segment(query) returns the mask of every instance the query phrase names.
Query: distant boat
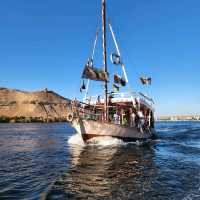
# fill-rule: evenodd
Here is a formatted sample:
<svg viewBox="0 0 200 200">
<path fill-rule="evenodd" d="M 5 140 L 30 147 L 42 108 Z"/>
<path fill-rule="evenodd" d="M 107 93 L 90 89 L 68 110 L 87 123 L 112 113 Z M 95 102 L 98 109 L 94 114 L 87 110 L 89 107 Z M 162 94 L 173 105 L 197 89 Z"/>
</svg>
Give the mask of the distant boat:
<svg viewBox="0 0 200 200">
<path fill-rule="evenodd" d="M 68 120 L 76 130 L 82 137 L 85 142 L 92 138 L 104 136 L 109 136 L 127 141 L 145 140 L 153 137 L 155 132 L 154 127 L 154 107 L 153 109 L 154 101 L 149 97 L 141 93 L 133 92 L 130 87 L 124 63 L 122 61 L 119 49 L 114 32 L 110 23 L 109 22 L 107 28 L 106 13 L 106 0 L 102 0 L 102 24 L 103 58 L 103 69 L 95 68 L 93 65 L 93 59 L 98 37 L 98 30 L 97 32 L 91 57 L 88 60 L 82 74 L 83 83 L 80 89 L 81 91 L 85 91 L 85 97 L 82 103 L 75 99 L 71 104 L 72 113 L 68 114 Z M 112 64 L 121 69 L 121 74 L 113 74 L 113 80 L 110 79 L 110 74 L 108 73 L 107 44 L 107 29 L 109 29 L 117 52 L 110 55 Z M 88 91 L 88 87 L 90 80 L 104 83 L 104 95 L 99 94 L 95 96 L 87 97 Z M 141 77 L 140 79 L 143 84 L 151 84 L 151 78 Z M 120 93 L 119 90 L 124 87 L 128 88 L 127 92 Z M 109 86 L 113 81 L 112 90 L 109 90 Z M 84 83 L 87 78 L 87 84 Z"/>
</svg>

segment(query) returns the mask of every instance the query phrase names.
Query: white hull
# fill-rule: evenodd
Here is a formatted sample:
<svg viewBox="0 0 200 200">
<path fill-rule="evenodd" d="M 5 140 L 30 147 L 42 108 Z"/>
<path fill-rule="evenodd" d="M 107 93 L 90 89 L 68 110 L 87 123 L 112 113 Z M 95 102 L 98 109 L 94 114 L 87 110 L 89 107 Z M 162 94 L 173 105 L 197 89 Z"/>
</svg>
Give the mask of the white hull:
<svg viewBox="0 0 200 200">
<path fill-rule="evenodd" d="M 124 126 L 108 123 L 99 122 L 91 120 L 87 120 L 75 119 L 72 122 L 72 126 L 75 128 L 78 133 L 82 135 L 84 141 L 86 141 L 94 137 L 107 136 L 109 136 L 121 139 L 126 141 L 137 140 L 143 140 L 152 138 L 152 137 L 154 134 L 154 129 L 149 130 L 151 129 L 141 131 L 136 127 L 130 127 Z"/>
</svg>

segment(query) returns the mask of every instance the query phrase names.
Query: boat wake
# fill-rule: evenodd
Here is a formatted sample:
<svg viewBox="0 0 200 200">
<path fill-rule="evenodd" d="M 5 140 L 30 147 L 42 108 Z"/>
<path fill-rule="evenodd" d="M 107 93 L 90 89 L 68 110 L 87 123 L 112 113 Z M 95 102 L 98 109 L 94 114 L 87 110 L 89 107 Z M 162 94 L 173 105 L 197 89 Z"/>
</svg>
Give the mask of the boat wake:
<svg viewBox="0 0 200 200">
<path fill-rule="evenodd" d="M 141 141 L 131 142 L 125 142 L 119 139 L 115 138 L 109 136 L 95 137 L 87 141 L 87 143 L 84 142 L 80 134 L 76 134 L 69 137 L 68 142 L 69 145 L 82 146 L 82 147 L 87 145 L 92 146 L 120 146 L 124 145 L 133 144 L 139 146 L 144 144 L 145 143 Z"/>
<path fill-rule="evenodd" d="M 68 144 L 70 145 L 85 146 L 85 144 L 80 134 L 75 134 L 71 136 L 70 137 L 68 140 Z"/>
<path fill-rule="evenodd" d="M 125 144 L 122 140 L 108 136 L 104 136 L 102 137 L 97 137 L 93 138 L 88 141 L 88 145 L 92 145 L 103 146 L 117 146 Z"/>
<path fill-rule="evenodd" d="M 87 141 L 87 143 L 84 142 L 80 134 L 74 134 L 76 135 L 72 135 L 68 140 L 68 144 L 72 145 L 83 146 L 88 145 L 93 146 L 91 145 L 100 146 L 116 146 L 125 144 L 122 140 L 108 136 L 100 137 L 96 137 L 91 139 Z"/>
<path fill-rule="evenodd" d="M 174 128 L 161 128 L 156 130 L 159 132 L 169 132 L 174 130 Z"/>
</svg>

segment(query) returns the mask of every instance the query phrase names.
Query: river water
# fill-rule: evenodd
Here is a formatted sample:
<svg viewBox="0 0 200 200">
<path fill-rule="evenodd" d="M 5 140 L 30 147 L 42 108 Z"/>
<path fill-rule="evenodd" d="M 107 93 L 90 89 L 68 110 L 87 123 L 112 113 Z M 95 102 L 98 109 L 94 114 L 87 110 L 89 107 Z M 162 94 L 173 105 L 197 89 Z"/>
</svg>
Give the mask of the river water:
<svg viewBox="0 0 200 200">
<path fill-rule="evenodd" d="M 85 145 L 77 135 L 74 136 L 74 131 L 67 123 L 43 124 L 0 124 L 0 199 L 89 199 L 168 199 L 180 199 L 187 200 L 200 199 L 200 122 L 158 122 L 156 126 L 158 137 L 156 140 L 148 143 L 125 143 L 117 139 L 113 140 L 110 138 L 100 138 L 97 140 L 92 140 L 89 145 Z"/>
</svg>

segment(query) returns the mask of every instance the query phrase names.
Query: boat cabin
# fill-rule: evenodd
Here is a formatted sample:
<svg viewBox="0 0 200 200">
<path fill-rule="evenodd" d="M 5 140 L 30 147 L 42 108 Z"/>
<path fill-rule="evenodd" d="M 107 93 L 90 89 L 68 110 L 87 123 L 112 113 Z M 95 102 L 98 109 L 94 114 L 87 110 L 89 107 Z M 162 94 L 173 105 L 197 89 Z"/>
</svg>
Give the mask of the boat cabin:
<svg viewBox="0 0 200 200">
<path fill-rule="evenodd" d="M 154 113 L 153 104 L 154 104 L 153 100 L 149 98 L 145 95 L 141 93 L 140 94 L 136 93 L 132 94 L 126 93 L 110 93 L 108 101 L 108 122 L 106 123 L 111 123 L 123 126 L 136 127 L 144 126 L 147 127 L 154 128 L 154 118 L 153 111 Z M 75 114 L 83 119 L 93 120 L 101 122 L 105 121 L 104 98 L 100 96 L 94 96 L 86 99 L 82 102 L 74 101 L 72 103 L 72 109 Z"/>
</svg>

